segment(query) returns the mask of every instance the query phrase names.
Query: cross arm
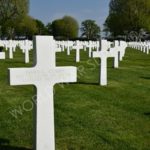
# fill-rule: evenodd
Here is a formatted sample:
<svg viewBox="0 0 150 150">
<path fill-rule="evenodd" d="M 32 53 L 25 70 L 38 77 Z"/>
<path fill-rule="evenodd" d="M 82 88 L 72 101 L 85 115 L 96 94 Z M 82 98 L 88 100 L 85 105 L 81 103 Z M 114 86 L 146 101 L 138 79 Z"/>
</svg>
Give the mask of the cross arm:
<svg viewBox="0 0 150 150">
<path fill-rule="evenodd" d="M 107 57 L 107 56 L 109 52 L 107 51 L 95 51 L 93 52 L 92 53 L 92 54 L 94 58 L 98 58 Z"/>
<path fill-rule="evenodd" d="M 9 73 L 9 81 L 10 85 L 33 85 L 34 83 L 32 81 L 33 77 L 34 78 L 32 73 L 32 69 L 28 68 L 10 68 L 8 69 Z"/>
<path fill-rule="evenodd" d="M 55 79 L 52 81 L 56 82 L 53 84 L 59 83 L 72 82 L 76 82 L 77 80 L 77 68 L 75 67 L 56 67 L 55 72 L 54 70 L 54 74 L 53 74 Z"/>
</svg>

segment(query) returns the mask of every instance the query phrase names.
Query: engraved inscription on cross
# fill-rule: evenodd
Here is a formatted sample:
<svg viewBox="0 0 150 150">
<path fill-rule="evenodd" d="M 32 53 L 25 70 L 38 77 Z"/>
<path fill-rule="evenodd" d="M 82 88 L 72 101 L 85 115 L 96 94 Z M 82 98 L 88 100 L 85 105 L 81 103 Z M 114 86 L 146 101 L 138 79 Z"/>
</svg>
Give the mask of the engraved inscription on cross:
<svg viewBox="0 0 150 150">
<path fill-rule="evenodd" d="M 56 67 L 55 63 L 55 47 L 54 43 L 55 43 L 52 36 L 38 36 L 34 37 L 34 48 L 36 51 L 36 65 L 32 68 L 13 68 L 9 69 L 10 75 L 10 84 L 13 85 L 35 85 L 37 89 L 37 98 L 36 105 L 35 128 L 35 149 L 38 150 L 55 150 L 55 144 L 54 123 L 54 119 L 53 88 L 54 84 L 58 83 L 67 82 L 76 82 L 77 78 L 77 71 L 76 67 Z"/>
</svg>

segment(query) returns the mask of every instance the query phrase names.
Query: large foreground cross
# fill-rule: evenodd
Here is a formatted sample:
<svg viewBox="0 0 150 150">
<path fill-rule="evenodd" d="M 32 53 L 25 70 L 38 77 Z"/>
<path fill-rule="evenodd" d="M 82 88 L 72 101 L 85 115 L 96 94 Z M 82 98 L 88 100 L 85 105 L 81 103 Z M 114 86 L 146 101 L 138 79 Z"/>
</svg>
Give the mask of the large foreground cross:
<svg viewBox="0 0 150 150">
<path fill-rule="evenodd" d="M 67 82 L 76 82 L 77 76 L 77 71 L 76 67 L 56 67 L 55 64 L 55 47 L 53 37 L 47 36 L 36 36 L 34 39 L 34 49 L 36 49 L 36 65 L 32 68 L 15 68 L 9 69 L 10 73 L 10 84 L 13 85 L 35 85 L 37 89 L 36 113 L 35 123 L 36 125 L 36 135 L 35 139 L 36 150 L 53 150 L 55 149 L 55 145 L 54 122 L 54 116 L 53 95 L 53 88 L 54 84 L 58 83 Z"/>
</svg>

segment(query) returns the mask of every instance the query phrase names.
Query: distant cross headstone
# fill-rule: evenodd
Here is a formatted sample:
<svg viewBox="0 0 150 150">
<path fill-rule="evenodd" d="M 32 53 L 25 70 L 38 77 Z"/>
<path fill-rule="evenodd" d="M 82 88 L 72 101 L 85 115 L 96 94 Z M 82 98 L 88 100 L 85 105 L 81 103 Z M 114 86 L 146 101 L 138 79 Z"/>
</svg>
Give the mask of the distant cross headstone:
<svg viewBox="0 0 150 150">
<path fill-rule="evenodd" d="M 67 55 L 70 55 L 70 51 L 72 44 L 72 42 L 71 41 L 67 41 Z"/>
<path fill-rule="evenodd" d="M 103 85 L 107 85 L 107 63 L 108 53 L 110 52 L 106 51 L 97 51 L 99 52 L 95 51 L 92 53 L 94 58 L 100 58 L 101 59 L 100 70 L 100 77 L 99 82 L 100 80 L 100 85 L 105 86 Z"/>
<path fill-rule="evenodd" d="M 79 62 L 80 60 L 80 50 L 84 48 L 82 47 L 84 46 L 80 45 L 80 41 L 76 41 L 76 45 L 73 46 L 74 49 L 76 49 L 76 62 Z"/>
<path fill-rule="evenodd" d="M 29 45 L 29 41 L 27 40 L 23 41 L 26 43 L 24 43 L 25 45 L 24 49 L 25 55 L 25 63 L 29 63 L 29 48 L 30 50 Z"/>
<path fill-rule="evenodd" d="M 146 48 L 146 53 L 149 54 L 150 48 L 150 46 L 148 44 Z"/>
<path fill-rule="evenodd" d="M 89 46 L 88 44 L 89 50 L 89 58 L 91 58 L 92 54 L 92 41 L 89 41 Z"/>
<path fill-rule="evenodd" d="M 100 45 L 99 41 L 96 41 L 96 51 L 99 51 Z"/>
<path fill-rule="evenodd" d="M 49 36 L 36 36 L 34 39 L 34 49 L 36 49 L 36 65 L 32 68 L 13 68 L 9 69 L 10 73 L 10 84 L 13 85 L 35 85 L 37 89 L 37 94 L 36 115 L 35 124 L 36 122 L 36 143 L 36 150 L 54 150 L 55 148 L 54 127 L 54 114 L 53 93 L 53 88 L 54 84 L 58 83 L 67 82 L 76 82 L 77 75 L 77 71 L 76 67 L 56 67 L 55 64 L 55 57 L 54 42 L 53 37 Z"/>
<path fill-rule="evenodd" d="M 61 43 L 61 47 L 62 51 L 65 51 L 65 41 L 62 41 Z"/>
<path fill-rule="evenodd" d="M 67 55 L 70 55 L 70 52 L 69 41 L 67 41 Z"/>
<path fill-rule="evenodd" d="M 27 49 L 25 49 L 25 63 L 29 63 L 29 50 Z"/>
<path fill-rule="evenodd" d="M 13 45 L 11 44 L 13 44 L 11 39 L 10 41 L 9 39 L 9 58 L 12 59 L 13 59 Z"/>
<path fill-rule="evenodd" d="M 60 41 L 56 41 L 55 44 L 55 52 L 61 52 L 62 50 L 61 51 Z"/>
<path fill-rule="evenodd" d="M 92 53 L 94 58 L 99 58 L 101 59 L 100 72 L 100 85 L 107 85 L 107 58 L 112 57 L 114 58 L 114 68 L 118 68 L 119 66 L 119 54 L 118 56 L 119 51 L 123 52 L 121 54 L 122 58 L 125 52 L 125 50 L 127 46 L 126 42 L 121 42 L 120 47 L 119 44 L 116 40 L 115 43 L 115 47 L 111 48 L 110 47 L 110 42 L 109 44 L 106 40 L 102 40 L 101 43 L 101 51 L 96 51 Z M 109 52 L 108 50 L 109 48 Z"/>
<path fill-rule="evenodd" d="M 110 48 L 109 51 L 109 57 L 113 57 L 114 59 L 114 68 L 118 68 L 119 66 L 119 52 L 117 51 L 117 47 L 113 48 Z"/>
<path fill-rule="evenodd" d="M 100 85 L 104 86 L 107 85 L 107 58 L 109 57 L 113 57 L 113 52 L 109 52 L 108 50 L 110 47 L 110 43 L 106 40 L 101 40 L 101 51 L 96 51 L 92 52 L 94 58 L 100 58 L 101 60 L 100 68 L 100 72 L 99 77 L 100 75 L 99 79 Z M 115 54 L 114 58 L 116 56 Z M 115 63 L 117 62 L 113 63 L 116 65 Z"/>
<path fill-rule="evenodd" d="M 120 51 L 119 60 L 122 61 L 125 54 L 125 51 L 127 47 L 127 43 L 124 41 L 120 41 L 120 48 L 121 50 Z"/>
<path fill-rule="evenodd" d="M 101 51 L 106 51 L 110 48 L 110 44 L 109 41 L 105 40 L 101 40 L 100 43 L 101 41 L 101 46 L 100 47 Z"/>
</svg>

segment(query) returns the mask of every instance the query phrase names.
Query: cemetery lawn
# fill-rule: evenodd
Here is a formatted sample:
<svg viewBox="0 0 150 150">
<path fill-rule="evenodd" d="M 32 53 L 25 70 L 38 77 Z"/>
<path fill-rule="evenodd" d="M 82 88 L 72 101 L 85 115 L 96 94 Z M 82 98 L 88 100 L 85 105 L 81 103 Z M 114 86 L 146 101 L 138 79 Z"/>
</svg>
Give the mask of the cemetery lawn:
<svg viewBox="0 0 150 150">
<path fill-rule="evenodd" d="M 112 59 L 108 59 L 108 86 L 103 87 L 98 85 L 99 79 L 99 59 L 88 59 L 88 52 L 81 51 L 81 63 L 75 63 L 75 51 L 71 51 L 71 55 L 67 57 L 66 52 L 61 53 L 57 53 L 57 66 L 78 66 L 78 82 L 70 84 L 58 84 L 54 86 L 55 121 L 56 150 L 150 150 L 150 54 L 147 55 L 137 50 L 131 49 L 128 48 L 123 61 L 119 63 L 119 68 L 115 70 L 112 66 Z M 9 86 L 8 81 L 8 68 L 23 67 L 31 67 L 33 64 L 32 58 L 30 64 L 24 64 L 24 55 L 18 50 L 14 55 L 14 59 L 12 60 L 8 59 L 8 53 L 6 60 L 0 60 L 0 138 L 0 150 L 31 150 L 33 146 L 33 140 L 32 136 L 33 128 L 33 113 L 32 109 L 36 93 L 34 86 Z"/>
</svg>

